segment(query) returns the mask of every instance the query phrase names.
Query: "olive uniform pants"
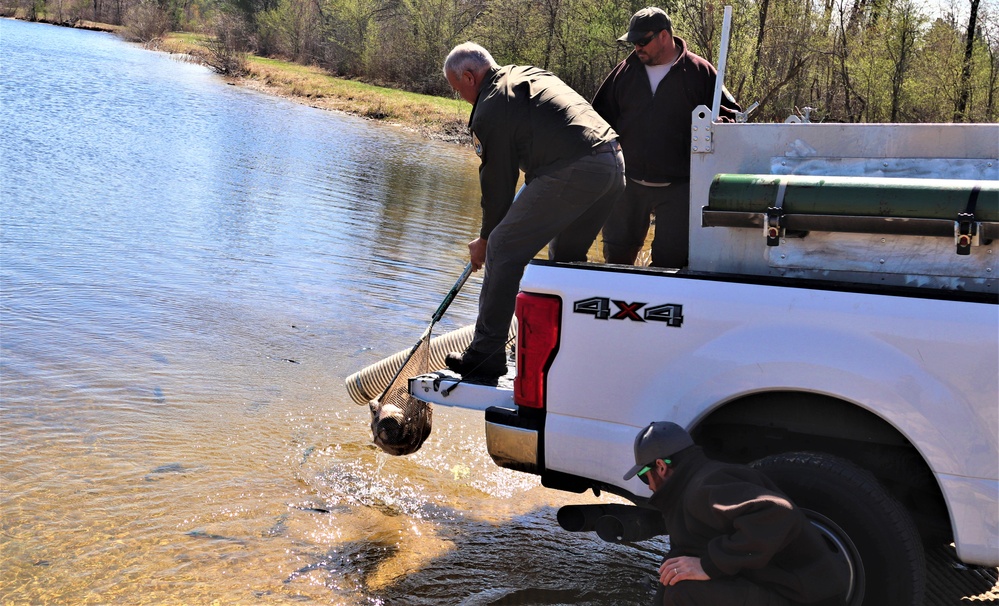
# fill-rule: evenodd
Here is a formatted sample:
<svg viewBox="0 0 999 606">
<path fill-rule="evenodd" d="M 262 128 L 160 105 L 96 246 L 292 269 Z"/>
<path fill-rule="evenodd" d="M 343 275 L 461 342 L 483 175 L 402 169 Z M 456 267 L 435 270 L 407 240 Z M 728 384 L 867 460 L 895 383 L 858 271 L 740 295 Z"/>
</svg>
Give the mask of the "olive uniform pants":
<svg viewBox="0 0 999 606">
<path fill-rule="evenodd" d="M 624 158 L 615 140 L 597 147 L 588 155 L 559 170 L 534 178 L 518 195 L 504 218 L 488 236 L 486 257 L 476 326 L 471 348 L 481 353 L 492 353 L 505 346 L 520 284 L 526 265 L 548 244 L 550 260 L 565 262 L 586 261 L 588 251 L 624 188 Z"/>
</svg>

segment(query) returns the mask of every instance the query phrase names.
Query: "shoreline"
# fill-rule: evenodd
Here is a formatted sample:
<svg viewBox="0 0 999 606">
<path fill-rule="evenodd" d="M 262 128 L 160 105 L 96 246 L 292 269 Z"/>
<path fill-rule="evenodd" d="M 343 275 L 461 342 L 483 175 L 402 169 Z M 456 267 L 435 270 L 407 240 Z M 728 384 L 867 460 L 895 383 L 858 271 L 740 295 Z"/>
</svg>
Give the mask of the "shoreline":
<svg viewBox="0 0 999 606">
<path fill-rule="evenodd" d="M 457 144 L 470 144 L 467 126 L 471 105 L 461 100 L 424 95 L 333 76 L 318 67 L 249 54 L 247 58 L 248 75 L 233 77 L 218 75 L 226 82 L 321 110 L 337 112 L 407 129 L 433 140 Z M 203 55 L 207 50 L 190 34 L 172 32 L 162 39 L 144 45 L 147 49 L 182 56 L 187 60 L 206 65 Z"/>
<path fill-rule="evenodd" d="M 115 25 L 85 20 L 67 20 L 62 22 L 45 18 L 41 18 L 33 20 L 22 19 L 12 15 L 0 13 L 0 18 L 28 22 L 40 23 L 62 27 L 66 27 L 91 31 L 97 31 L 109 33 L 116 33 L 123 28 Z"/>
</svg>

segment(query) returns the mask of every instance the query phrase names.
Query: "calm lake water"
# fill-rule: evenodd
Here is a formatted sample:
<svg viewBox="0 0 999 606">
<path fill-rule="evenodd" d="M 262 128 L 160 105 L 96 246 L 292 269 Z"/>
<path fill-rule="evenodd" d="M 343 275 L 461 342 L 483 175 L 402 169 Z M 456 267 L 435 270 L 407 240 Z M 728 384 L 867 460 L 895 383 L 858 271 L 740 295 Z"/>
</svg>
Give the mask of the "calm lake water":
<svg viewBox="0 0 999 606">
<path fill-rule="evenodd" d="M 597 501 L 541 488 L 535 477 L 496 468 L 485 451 L 481 412 L 437 409 L 432 437 L 415 456 L 392 458 L 371 445 L 367 409 L 353 404 L 342 385 L 347 375 L 413 344 L 466 261 L 466 244 L 478 230 L 477 159 L 467 147 L 431 142 L 395 127 L 324 112 L 228 85 L 204 68 L 130 45 L 106 34 L 0 19 L 0 483 L 0 602 L 14 604 L 646 604 L 662 544 L 619 546 L 558 530 L 554 514 L 561 504 Z M 472 323 L 480 281 L 471 279 L 435 333 Z"/>
</svg>

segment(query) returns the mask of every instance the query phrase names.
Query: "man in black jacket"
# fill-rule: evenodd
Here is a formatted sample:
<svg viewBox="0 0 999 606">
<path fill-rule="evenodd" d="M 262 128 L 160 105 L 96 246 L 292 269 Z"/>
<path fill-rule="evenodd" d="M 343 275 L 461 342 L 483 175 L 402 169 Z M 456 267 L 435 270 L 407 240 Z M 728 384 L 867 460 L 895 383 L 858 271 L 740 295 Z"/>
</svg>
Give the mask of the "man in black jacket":
<svg viewBox="0 0 999 606">
<path fill-rule="evenodd" d="M 690 51 L 682 38 L 674 37 L 670 17 L 659 8 L 649 7 L 634 13 L 627 33 L 618 40 L 634 44 L 634 51 L 611 71 L 596 93 L 592 105 L 619 134 L 627 165 L 628 187 L 603 228 L 604 256 L 607 263 L 632 265 L 642 248 L 650 226 L 650 215 L 656 216 L 651 265 L 659 267 L 683 268 L 688 261 L 689 184 L 692 112 L 699 105 L 711 106 L 713 99 L 717 71 L 709 62 Z M 727 93 L 722 96 L 720 118 L 732 121 L 740 107 Z"/>
<path fill-rule="evenodd" d="M 660 587 L 656 605 L 704 605 L 783 606 L 803 604 L 840 604 L 848 586 L 844 559 L 835 553 L 808 519 L 764 474 L 747 466 L 728 464 L 709 459 L 681 426 L 668 422 L 654 422 L 638 433 L 634 446 L 636 465 L 623 476 L 627 480 L 638 475 L 654 493 L 649 502 L 663 513 L 671 548 L 659 570 Z"/>
<path fill-rule="evenodd" d="M 453 89 L 473 106 L 469 124 L 475 149 L 480 159 L 482 222 L 479 237 L 468 244 L 473 270 L 485 266 L 474 337 L 466 352 L 447 354 L 446 365 L 464 378 L 490 383 L 507 372 L 505 346 L 521 278 L 528 262 L 548 244 L 550 260 L 582 262 L 624 187 L 624 159 L 615 132 L 584 98 L 550 72 L 532 66 L 499 66 L 485 48 L 470 42 L 455 47 L 445 60 L 444 73 Z M 520 172 L 525 173 L 525 186 L 514 199 Z"/>
</svg>

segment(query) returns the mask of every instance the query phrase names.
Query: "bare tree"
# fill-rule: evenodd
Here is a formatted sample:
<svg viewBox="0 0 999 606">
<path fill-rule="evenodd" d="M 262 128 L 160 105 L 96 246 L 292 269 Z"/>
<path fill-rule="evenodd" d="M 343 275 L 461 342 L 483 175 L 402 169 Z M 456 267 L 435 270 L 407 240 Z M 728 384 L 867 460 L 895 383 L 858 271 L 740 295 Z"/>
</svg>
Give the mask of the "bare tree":
<svg viewBox="0 0 999 606">
<path fill-rule="evenodd" d="M 768 14 L 770 5 L 770 0 L 759 0 L 758 6 L 759 20 L 757 32 L 757 37 L 755 53 L 755 57 L 752 68 L 751 77 L 754 81 L 757 78 L 764 41 Z"/>
<path fill-rule="evenodd" d="M 124 20 L 124 26 L 120 33 L 125 39 L 136 42 L 148 43 L 161 38 L 170 30 L 170 20 L 166 13 L 155 2 L 147 1 L 130 7 L 125 13 Z"/>
<path fill-rule="evenodd" d="M 248 36 L 246 23 L 239 14 L 225 12 L 217 15 L 214 25 L 214 33 L 205 44 L 208 53 L 203 59 L 206 64 L 216 72 L 223 75 L 236 77 L 246 75 L 248 71 L 246 47 Z"/>
<path fill-rule="evenodd" d="M 984 111 L 984 121 L 995 122 L 999 116 L 999 109 L 997 105 L 999 93 L 999 14 L 994 7 L 990 10 L 986 10 L 981 16 L 981 24 L 979 28 L 988 64 L 988 69 L 986 73 L 986 101 Z"/>
<path fill-rule="evenodd" d="M 898 122 L 900 115 L 903 89 L 907 72 L 911 65 L 915 52 L 918 35 L 923 19 L 912 0 L 902 0 L 894 14 L 890 16 L 888 27 L 888 35 L 885 39 L 885 49 L 892 63 L 890 78 L 891 87 L 890 108 L 890 122 Z"/>
<path fill-rule="evenodd" d="M 963 65 L 961 75 L 961 91 L 954 117 L 954 122 L 967 121 L 967 107 L 971 89 L 971 81 L 973 54 L 976 35 L 976 25 L 978 14 L 980 0 L 970 0 L 970 13 L 967 30 Z"/>
</svg>

